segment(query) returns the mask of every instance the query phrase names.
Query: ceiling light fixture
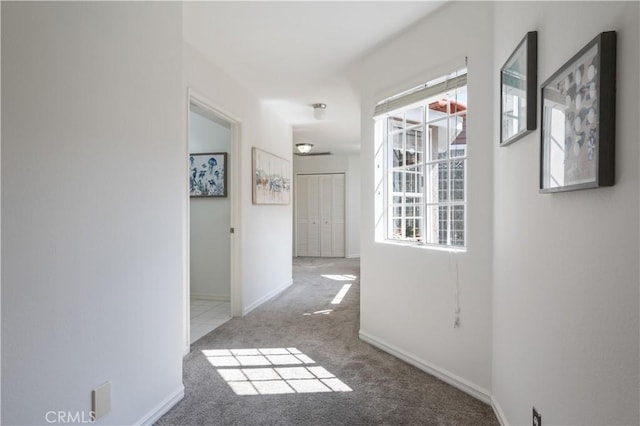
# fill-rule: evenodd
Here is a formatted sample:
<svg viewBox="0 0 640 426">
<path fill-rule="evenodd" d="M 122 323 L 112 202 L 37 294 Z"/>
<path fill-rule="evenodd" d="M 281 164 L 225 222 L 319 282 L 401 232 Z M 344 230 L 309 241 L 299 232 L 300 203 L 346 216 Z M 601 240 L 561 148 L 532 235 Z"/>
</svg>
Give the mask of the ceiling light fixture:
<svg viewBox="0 0 640 426">
<path fill-rule="evenodd" d="M 310 143 L 299 143 L 295 145 L 297 149 L 301 154 L 308 154 L 312 149 L 314 145 Z"/>
<path fill-rule="evenodd" d="M 323 103 L 315 103 L 311 105 L 314 109 L 314 116 L 317 120 L 321 120 L 325 117 L 326 113 L 326 109 L 327 105 Z"/>
</svg>

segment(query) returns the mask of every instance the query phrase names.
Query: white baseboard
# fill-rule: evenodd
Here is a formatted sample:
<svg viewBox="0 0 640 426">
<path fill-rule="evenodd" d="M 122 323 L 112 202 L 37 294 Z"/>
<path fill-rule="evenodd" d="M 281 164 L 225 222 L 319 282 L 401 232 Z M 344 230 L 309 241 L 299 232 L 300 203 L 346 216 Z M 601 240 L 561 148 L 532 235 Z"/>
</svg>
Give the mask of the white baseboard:
<svg viewBox="0 0 640 426">
<path fill-rule="evenodd" d="M 194 293 L 190 293 L 190 298 L 195 299 L 205 300 L 222 301 L 230 301 L 230 295 L 218 294 L 195 293 Z"/>
<path fill-rule="evenodd" d="M 349 259 L 356 258 L 360 258 L 360 254 L 350 254 L 345 257 Z"/>
<path fill-rule="evenodd" d="M 496 416 L 501 426 L 508 426 L 509 424 L 504 413 L 495 397 L 491 397 L 491 405 Z"/>
<path fill-rule="evenodd" d="M 141 419 L 134 424 L 138 425 L 149 426 L 153 425 L 156 421 L 171 409 L 177 403 L 184 398 L 184 387 L 182 384 L 177 391 L 170 395 L 163 401 L 155 407 Z"/>
<path fill-rule="evenodd" d="M 246 307 L 242 311 L 242 316 L 246 315 L 264 303 L 278 295 L 289 287 L 293 284 L 293 280 L 290 279 L 277 288 L 273 290 L 264 296 L 260 298 Z"/>
<path fill-rule="evenodd" d="M 365 332 L 360 329 L 359 334 L 360 339 L 428 373 L 453 386 L 479 400 L 491 405 L 491 393 L 487 390 L 456 375 L 444 369 L 416 357 Z"/>
</svg>

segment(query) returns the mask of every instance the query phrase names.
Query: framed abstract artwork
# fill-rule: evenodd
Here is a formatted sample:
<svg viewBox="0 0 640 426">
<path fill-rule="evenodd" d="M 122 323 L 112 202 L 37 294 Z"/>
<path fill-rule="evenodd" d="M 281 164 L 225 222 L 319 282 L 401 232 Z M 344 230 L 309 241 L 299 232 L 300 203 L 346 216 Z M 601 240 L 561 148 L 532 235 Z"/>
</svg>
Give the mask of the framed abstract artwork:
<svg viewBox="0 0 640 426">
<path fill-rule="evenodd" d="M 510 144 L 536 129 L 537 99 L 537 31 L 532 31 L 527 33 L 515 50 L 507 60 L 501 69 L 500 77 L 501 81 L 500 126 L 500 145 L 505 146 Z"/>
<path fill-rule="evenodd" d="M 190 197 L 227 197 L 227 153 L 203 153 L 201 154 L 189 154 L 189 161 L 190 185 Z"/>
<path fill-rule="evenodd" d="M 291 193 L 291 173 L 290 162 L 285 159 L 257 148 L 253 147 L 252 152 L 253 187 L 252 198 L 253 204 L 259 204 L 286 205 L 290 203 Z"/>
<path fill-rule="evenodd" d="M 616 31 L 602 32 L 575 55 L 546 81 L 542 84 L 541 93 L 542 107 L 540 167 L 540 191 L 545 193 L 575 190 L 614 185 L 615 144 L 616 70 Z"/>
</svg>

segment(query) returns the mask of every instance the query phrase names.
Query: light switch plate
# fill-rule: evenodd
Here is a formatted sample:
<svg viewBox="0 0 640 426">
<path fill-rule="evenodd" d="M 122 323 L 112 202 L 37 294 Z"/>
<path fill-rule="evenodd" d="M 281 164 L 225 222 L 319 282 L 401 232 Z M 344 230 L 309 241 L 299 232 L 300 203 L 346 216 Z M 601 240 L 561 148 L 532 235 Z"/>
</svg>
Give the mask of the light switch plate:
<svg viewBox="0 0 640 426">
<path fill-rule="evenodd" d="M 92 391 L 92 410 L 94 414 L 94 418 L 97 419 L 103 416 L 110 411 L 111 407 L 111 393 L 110 382 L 106 382 Z"/>
</svg>

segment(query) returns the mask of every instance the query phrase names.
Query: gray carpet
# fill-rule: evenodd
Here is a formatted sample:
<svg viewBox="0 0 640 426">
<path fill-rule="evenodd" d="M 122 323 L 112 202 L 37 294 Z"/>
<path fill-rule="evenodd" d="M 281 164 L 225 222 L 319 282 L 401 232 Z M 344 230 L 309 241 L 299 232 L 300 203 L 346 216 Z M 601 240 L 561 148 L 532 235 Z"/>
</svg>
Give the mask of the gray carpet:
<svg viewBox="0 0 640 426">
<path fill-rule="evenodd" d="M 184 361 L 185 398 L 158 421 L 157 425 L 479 425 L 499 425 L 490 407 L 443 382 L 359 340 L 359 279 L 349 281 L 350 275 L 359 276 L 359 261 L 351 259 L 296 258 L 293 265 L 294 283 L 289 289 L 242 318 L 234 318 L 194 343 Z M 345 284 L 353 284 L 340 304 L 330 304 Z M 270 356 L 269 351 L 255 352 L 265 348 L 270 349 L 279 348 L 284 355 L 277 359 Z M 287 380 L 286 374 L 301 374 L 308 380 Z M 243 352 L 221 350 L 254 349 L 246 355 L 261 355 L 242 358 Z M 269 365 L 246 365 L 267 357 Z M 243 393 L 255 393 L 255 395 L 236 395 L 231 386 Z M 245 363 L 240 366 L 220 366 L 227 363 Z M 320 389 L 324 392 L 302 392 Z M 321 275 L 337 275 L 331 279 Z M 266 394 L 280 391 L 290 393 Z"/>
</svg>

